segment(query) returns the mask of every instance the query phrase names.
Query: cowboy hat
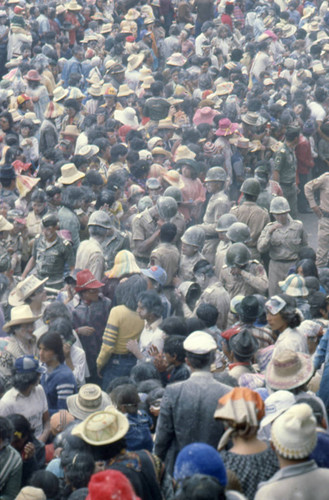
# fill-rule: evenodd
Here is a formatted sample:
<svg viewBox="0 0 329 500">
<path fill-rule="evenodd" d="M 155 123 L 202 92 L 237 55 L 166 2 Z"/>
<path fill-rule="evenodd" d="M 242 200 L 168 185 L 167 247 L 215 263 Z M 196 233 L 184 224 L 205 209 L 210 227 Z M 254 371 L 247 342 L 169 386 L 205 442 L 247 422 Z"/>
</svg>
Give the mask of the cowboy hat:
<svg viewBox="0 0 329 500">
<path fill-rule="evenodd" d="M 59 102 L 59 101 L 64 99 L 68 96 L 69 92 L 69 90 L 68 89 L 64 89 L 62 86 L 58 86 L 60 87 L 55 88 L 53 92 L 53 101 L 55 102 Z"/>
<path fill-rule="evenodd" d="M 70 185 L 79 180 L 85 177 L 84 173 L 79 171 L 74 163 L 66 163 L 68 164 L 64 164 L 61 168 L 61 175 L 58 180 L 61 184 L 66 185 Z"/>
<path fill-rule="evenodd" d="M 123 84 L 119 86 L 119 91 L 118 89 L 117 97 L 126 97 L 130 95 L 135 94 L 135 93 L 127 84 Z"/>
<path fill-rule="evenodd" d="M 95 446 L 102 446 L 117 442 L 125 436 L 129 428 L 129 423 L 127 417 L 113 407 L 107 406 L 105 410 L 96 412 L 89 416 L 82 422 L 73 428 L 72 434 L 79 437 L 88 444 Z"/>
<path fill-rule="evenodd" d="M 69 413 L 75 417 L 76 419 L 83 420 L 85 419 L 93 413 L 103 410 L 111 404 L 111 399 L 105 392 L 101 390 L 99 386 L 95 384 L 86 384 L 82 386 L 77 394 L 72 395 L 67 398 L 66 402 Z"/>
<path fill-rule="evenodd" d="M 72 11 L 78 11 L 82 10 L 83 7 L 76 2 L 78 1 L 72 0 L 70 2 L 65 5 L 67 10 Z"/>
<path fill-rule="evenodd" d="M 129 71 L 129 72 L 134 70 L 140 66 L 144 60 L 144 53 L 141 52 L 137 54 L 131 54 L 128 58 L 127 70 Z"/>
<path fill-rule="evenodd" d="M 31 275 L 18 284 L 10 293 L 8 301 L 11 306 L 17 306 L 24 305 L 25 300 L 31 296 L 36 290 L 44 285 L 48 279 L 47 278 L 40 280 L 33 275 Z"/>
<path fill-rule="evenodd" d="M 33 323 L 42 316 L 34 316 L 31 309 L 29 305 L 20 305 L 11 309 L 11 320 L 6 323 L 2 327 L 4 331 L 9 331 L 12 326 L 30 323 Z"/>
</svg>

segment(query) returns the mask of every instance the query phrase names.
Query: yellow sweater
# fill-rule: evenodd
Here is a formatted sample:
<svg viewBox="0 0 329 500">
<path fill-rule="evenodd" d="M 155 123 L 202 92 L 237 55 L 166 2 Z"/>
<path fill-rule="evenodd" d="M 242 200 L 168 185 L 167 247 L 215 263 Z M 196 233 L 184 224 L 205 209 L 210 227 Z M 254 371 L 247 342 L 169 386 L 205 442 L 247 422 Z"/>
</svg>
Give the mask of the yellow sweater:
<svg viewBox="0 0 329 500">
<path fill-rule="evenodd" d="M 129 309 L 123 305 L 115 307 L 111 310 L 105 330 L 103 335 L 103 339 L 101 349 L 97 359 L 97 367 L 100 371 L 107 363 L 112 354 L 126 354 L 129 352 L 126 347 L 127 342 L 130 340 L 138 340 L 141 333 L 144 327 L 144 322 L 137 313 Z"/>
</svg>

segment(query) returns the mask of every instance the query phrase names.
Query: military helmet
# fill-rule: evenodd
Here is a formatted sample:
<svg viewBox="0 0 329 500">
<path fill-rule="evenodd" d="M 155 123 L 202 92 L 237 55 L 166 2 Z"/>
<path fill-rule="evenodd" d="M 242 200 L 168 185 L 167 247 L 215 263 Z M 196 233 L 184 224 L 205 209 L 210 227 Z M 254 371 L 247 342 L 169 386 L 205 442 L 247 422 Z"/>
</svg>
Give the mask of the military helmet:
<svg viewBox="0 0 329 500">
<path fill-rule="evenodd" d="M 183 198 L 182 193 L 180 189 L 174 186 L 170 186 L 164 191 L 163 195 L 166 197 L 171 197 L 175 199 L 177 203 L 181 203 L 183 202 Z"/>
<path fill-rule="evenodd" d="M 264 190 L 258 196 L 256 201 L 257 205 L 267 210 L 268 212 L 270 209 L 270 204 L 273 198 L 272 194 L 269 191 L 265 190 Z"/>
<path fill-rule="evenodd" d="M 137 206 L 139 211 L 139 212 L 143 212 L 145 209 L 150 208 L 153 206 L 153 202 L 150 196 L 143 196 L 139 201 Z"/>
<path fill-rule="evenodd" d="M 169 221 L 172 217 L 174 217 L 177 213 L 178 208 L 176 200 L 172 197 L 166 196 L 162 196 L 158 198 L 157 202 L 157 206 L 159 214 L 161 219 Z"/>
<path fill-rule="evenodd" d="M 251 254 L 248 248 L 245 244 L 239 242 L 231 245 L 226 254 L 226 263 L 228 267 L 241 267 L 247 264 L 251 258 Z"/>
<path fill-rule="evenodd" d="M 227 177 L 226 171 L 221 167 L 213 167 L 209 169 L 206 175 L 205 182 L 218 181 L 225 182 Z"/>
<path fill-rule="evenodd" d="M 102 227 L 106 229 L 109 229 L 113 227 L 113 223 L 110 215 L 105 212 L 106 211 L 100 210 L 96 210 L 98 211 L 93 212 L 90 217 L 88 223 L 88 227 L 91 226 L 97 226 Z"/>
<path fill-rule="evenodd" d="M 248 226 L 244 223 L 240 222 L 234 222 L 229 228 L 227 232 L 227 238 L 234 243 L 240 242 L 244 243 L 250 240 L 250 230 Z"/>
<path fill-rule="evenodd" d="M 281 214 L 285 213 L 290 212 L 290 207 L 288 202 L 285 198 L 281 196 L 277 196 L 272 199 L 270 206 L 270 213 L 277 214 Z"/>
<path fill-rule="evenodd" d="M 250 195 L 257 197 L 259 194 L 261 189 L 260 184 L 258 180 L 254 178 L 247 178 L 243 183 L 240 190 L 242 193 Z"/>
<path fill-rule="evenodd" d="M 188 245 L 195 246 L 199 248 L 199 250 L 201 250 L 204 244 L 205 240 L 205 232 L 201 227 L 195 226 L 190 226 L 184 233 L 181 239 L 182 242 Z"/>
<path fill-rule="evenodd" d="M 263 165 L 259 165 L 254 171 L 255 177 L 257 180 L 259 176 L 262 180 L 269 177 L 269 170 L 266 166 L 266 165 L 261 164 Z"/>
<path fill-rule="evenodd" d="M 223 214 L 218 220 L 216 230 L 218 232 L 226 232 L 233 223 L 238 222 L 238 221 L 235 215 L 228 213 L 227 214 Z"/>
</svg>

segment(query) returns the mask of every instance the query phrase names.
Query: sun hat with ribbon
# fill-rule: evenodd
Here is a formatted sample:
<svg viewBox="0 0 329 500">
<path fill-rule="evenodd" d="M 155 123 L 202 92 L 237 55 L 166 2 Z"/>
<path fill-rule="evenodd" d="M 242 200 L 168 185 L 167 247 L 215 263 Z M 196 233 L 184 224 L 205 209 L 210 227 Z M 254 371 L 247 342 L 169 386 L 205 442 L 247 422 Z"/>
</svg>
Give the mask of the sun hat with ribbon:
<svg viewBox="0 0 329 500">
<path fill-rule="evenodd" d="M 8 301 L 11 306 L 16 306 L 23 305 L 26 299 L 30 297 L 37 290 L 41 287 L 47 282 L 48 278 L 42 279 L 44 280 L 39 280 L 35 275 L 31 275 L 19 283 L 9 294 Z"/>
<path fill-rule="evenodd" d="M 93 446 L 102 446 L 117 442 L 125 436 L 129 428 L 129 422 L 127 417 L 113 407 L 108 406 L 104 410 L 96 412 L 90 415 L 82 422 L 72 429 L 72 435 L 78 436 L 87 443 Z"/>
<path fill-rule="evenodd" d="M 313 377 L 313 367 L 312 358 L 307 354 L 286 349 L 274 352 L 273 356 L 269 362 L 266 369 L 266 385 L 273 390 L 291 390 L 304 385 Z"/>
<path fill-rule="evenodd" d="M 83 420 L 93 413 L 103 410 L 112 404 L 110 397 L 105 392 L 101 390 L 99 386 L 95 384 L 84 384 L 79 390 L 78 394 L 75 394 L 68 397 L 66 401 L 68 410 L 70 414 L 74 416 L 76 419 Z"/>
<path fill-rule="evenodd" d="M 105 273 L 105 276 L 109 278 L 120 278 L 126 275 L 135 274 L 140 274 L 140 269 L 137 264 L 134 255 L 130 251 L 126 250 L 122 250 L 116 254 L 113 267 Z"/>
<path fill-rule="evenodd" d="M 84 173 L 79 171 L 75 165 L 74 163 L 67 163 L 61 167 L 61 175 L 58 180 L 60 184 L 66 185 L 70 185 L 79 180 L 85 177 Z"/>
<path fill-rule="evenodd" d="M 34 316 L 30 306 L 26 305 L 20 305 L 11 309 L 10 315 L 11 319 L 6 323 L 2 327 L 5 332 L 9 331 L 12 326 L 31 323 L 34 323 L 41 316 Z"/>
<path fill-rule="evenodd" d="M 104 286 L 101 282 L 96 279 L 89 269 L 84 269 L 86 270 L 79 271 L 76 276 L 76 284 L 75 289 L 78 293 L 79 292 L 91 289 L 96 289 L 100 288 Z"/>
<path fill-rule="evenodd" d="M 260 422 L 264 415 L 264 402 L 259 394 L 246 387 L 236 387 L 219 399 L 217 408 L 214 414 L 214 418 L 223 420 L 229 422 L 230 427 L 228 429 L 223 435 L 218 445 L 218 450 L 223 449 L 229 441 L 231 437 L 235 433 L 240 436 L 248 437 L 256 434 Z"/>
<path fill-rule="evenodd" d="M 303 459 L 308 457 L 315 447 L 317 442 L 316 419 L 313 414 L 312 409 L 307 403 L 300 403 L 292 406 L 276 419 L 272 425 L 271 434 L 271 441 L 278 454 L 284 458 L 295 460 Z"/>
<path fill-rule="evenodd" d="M 231 135 L 237 130 L 239 125 L 236 123 L 232 123 L 230 119 L 228 118 L 224 118 L 218 121 L 218 128 L 215 134 L 217 136 L 227 136 Z"/>
</svg>

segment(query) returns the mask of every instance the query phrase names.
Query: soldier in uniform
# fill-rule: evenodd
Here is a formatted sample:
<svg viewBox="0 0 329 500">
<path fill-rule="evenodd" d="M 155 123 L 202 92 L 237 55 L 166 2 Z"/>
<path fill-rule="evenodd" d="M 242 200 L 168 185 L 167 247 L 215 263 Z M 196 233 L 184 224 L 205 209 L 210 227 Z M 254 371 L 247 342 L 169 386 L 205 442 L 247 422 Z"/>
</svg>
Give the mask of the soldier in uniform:
<svg viewBox="0 0 329 500">
<path fill-rule="evenodd" d="M 14 168 L 10 165 L 5 164 L 0 169 L 0 184 L 1 182 L 0 195 L 1 205 L 5 204 L 8 207 L 12 209 L 15 207 L 15 202 L 19 196 L 18 190 L 16 188 L 16 176 Z"/>
<path fill-rule="evenodd" d="M 237 295 L 243 295 L 245 296 L 257 293 L 264 295 L 266 295 L 268 287 L 268 280 L 266 272 L 262 264 L 256 260 L 252 260 L 250 251 L 246 245 L 242 243 L 234 243 L 229 248 L 226 255 L 226 264 L 223 266 L 220 278 L 223 285 L 228 292 L 231 299 Z"/>
<path fill-rule="evenodd" d="M 181 281 L 191 281 L 194 277 L 193 268 L 200 260 L 204 260 L 204 256 L 201 252 L 205 241 L 205 233 L 201 226 L 192 226 L 187 229 L 181 239 L 182 243 L 181 256 L 179 266 L 179 277 Z"/>
<path fill-rule="evenodd" d="M 269 223 L 263 230 L 258 241 L 258 250 L 262 253 L 269 252 L 270 261 L 269 266 L 269 297 L 281 292 L 278 282 L 285 279 L 289 270 L 296 262 L 298 258 L 298 253 L 302 247 L 307 245 L 307 235 L 304 229 L 302 221 L 294 220 L 289 216 L 290 208 L 288 201 L 283 197 L 277 197 L 272 200 L 270 208 L 270 212 L 274 215 L 276 222 Z"/>
<path fill-rule="evenodd" d="M 61 205 L 61 189 L 57 186 L 51 185 L 46 188 L 47 204 L 47 212 L 49 213 L 53 213 L 57 214 L 59 209 Z"/>
<path fill-rule="evenodd" d="M 163 224 L 160 230 L 160 244 L 152 251 L 150 259 L 151 266 L 159 266 L 166 271 L 167 277 L 164 288 L 173 287 L 173 279 L 177 276 L 179 267 L 180 254 L 177 248 L 173 243 L 177 233 L 177 228 L 173 223 L 170 222 Z"/>
<path fill-rule="evenodd" d="M 283 192 L 283 197 L 289 200 L 291 216 L 294 220 L 297 216 L 297 193 L 296 178 L 297 162 L 294 150 L 298 143 L 299 139 L 300 129 L 296 127 L 289 127 L 286 132 L 286 136 L 285 141 L 281 149 L 275 154 L 274 165 L 273 180 L 279 182 Z"/>
<path fill-rule="evenodd" d="M 211 194 L 201 226 L 205 230 L 206 240 L 203 249 L 203 254 L 208 262 L 213 265 L 215 261 L 215 255 L 218 244 L 218 235 L 216 232 L 216 225 L 219 218 L 230 210 L 230 204 L 229 199 L 224 192 L 224 189 L 227 176 L 225 170 L 220 167 L 213 167 L 208 170 L 205 180 L 206 190 Z"/>
<path fill-rule="evenodd" d="M 215 274 L 219 279 L 222 267 L 225 263 L 225 259 L 228 248 L 231 246 L 231 241 L 227 237 L 227 232 L 229 228 L 233 223 L 237 222 L 237 218 L 233 215 L 229 213 L 230 214 L 225 214 L 220 217 L 217 223 L 216 230 L 218 235 L 219 243 L 217 247 L 215 258 Z"/>
<path fill-rule="evenodd" d="M 271 221 L 267 210 L 258 206 L 256 202 L 260 192 L 260 185 L 257 179 L 249 178 L 244 181 L 241 187 L 241 192 L 243 193 L 245 201 L 242 204 L 232 208 L 231 213 L 237 217 L 238 221 L 247 224 L 250 230 L 250 239 L 247 245 L 250 250 L 252 259 L 253 258 L 259 259 L 260 255 L 257 249 L 257 241 L 260 234 L 265 225 Z"/>
<path fill-rule="evenodd" d="M 42 219 L 42 234 L 36 236 L 33 246 L 32 255 L 22 275 L 23 280 L 36 266 L 36 274 L 39 279 L 49 278 L 47 285 L 52 288 L 61 289 L 64 283 L 64 271 L 66 266 L 72 271 L 74 267 L 74 255 L 71 243 L 67 240 L 62 239 L 57 234 L 59 219 L 53 214 L 47 214 Z"/>
<path fill-rule="evenodd" d="M 306 198 L 311 208 L 319 219 L 318 224 L 318 241 L 316 263 L 318 267 L 327 267 L 328 262 L 329 242 L 329 173 L 325 173 L 317 178 L 308 182 L 304 188 Z M 314 195 L 316 190 L 320 192 L 320 206 L 317 205 Z"/>
<path fill-rule="evenodd" d="M 11 258 L 9 253 L 6 247 L 6 241 L 8 237 L 9 233 L 14 227 L 3 215 L 0 215 L 0 267 L 1 271 L 0 272 L 4 272 L 9 270 L 11 266 Z"/>
<path fill-rule="evenodd" d="M 183 203 L 183 198 L 181 190 L 177 187 L 173 186 L 169 186 L 164 192 L 164 196 L 168 196 L 173 198 L 177 201 L 178 209 L 177 214 L 172 218 L 170 222 L 174 223 L 177 229 L 176 235 L 174 241 L 179 248 L 182 235 L 184 234 L 186 227 L 185 219 L 183 215 L 179 210 L 180 205 Z"/>
<path fill-rule="evenodd" d="M 41 189 L 36 189 L 32 194 L 31 198 L 32 206 L 32 211 L 28 215 L 26 219 L 26 224 L 28 232 L 28 236 L 31 244 L 32 244 L 35 237 L 41 232 L 42 228 L 41 221 L 43 217 L 47 211 L 47 198 L 45 192 Z"/>
<path fill-rule="evenodd" d="M 13 209 L 8 212 L 7 217 L 9 222 L 13 224 L 13 228 L 4 242 L 6 248 L 11 257 L 11 268 L 15 275 L 20 275 L 30 256 L 30 250 L 28 242 L 26 223 L 23 212 L 17 209 Z"/>
<path fill-rule="evenodd" d="M 107 237 L 102 244 L 105 260 L 105 266 L 106 270 L 112 269 L 114 262 L 115 257 L 119 251 L 124 250 L 130 250 L 130 243 L 128 235 L 124 232 L 117 229 L 113 226 L 108 230 Z"/>
</svg>

